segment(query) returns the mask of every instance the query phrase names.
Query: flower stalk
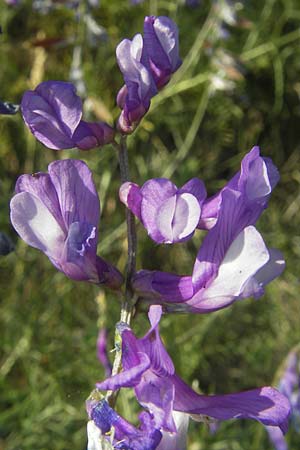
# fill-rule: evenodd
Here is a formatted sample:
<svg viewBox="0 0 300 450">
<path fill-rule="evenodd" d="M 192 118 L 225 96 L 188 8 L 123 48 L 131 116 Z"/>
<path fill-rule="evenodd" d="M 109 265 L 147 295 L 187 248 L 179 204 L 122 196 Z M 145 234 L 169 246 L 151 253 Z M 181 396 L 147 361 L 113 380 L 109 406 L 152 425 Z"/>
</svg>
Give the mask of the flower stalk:
<svg viewBox="0 0 300 450">
<path fill-rule="evenodd" d="M 121 307 L 120 322 L 130 325 L 134 307 L 135 299 L 131 285 L 133 276 L 136 271 L 136 255 L 137 241 L 136 234 L 135 217 L 127 207 L 126 212 L 127 236 L 127 242 L 128 246 L 127 253 L 127 265 L 125 279 L 125 291 Z M 121 136 L 120 144 L 114 144 L 118 151 L 121 182 L 123 183 L 130 180 L 128 157 L 128 152 L 126 142 L 126 136 Z M 122 363 L 122 341 L 117 322 L 115 332 L 115 357 L 112 369 L 112 376 L 120 372 Z M 118 391 L 108 391 L 106 398 L 109 404 L 113 407 L 117 399 Z"/>
</svg>

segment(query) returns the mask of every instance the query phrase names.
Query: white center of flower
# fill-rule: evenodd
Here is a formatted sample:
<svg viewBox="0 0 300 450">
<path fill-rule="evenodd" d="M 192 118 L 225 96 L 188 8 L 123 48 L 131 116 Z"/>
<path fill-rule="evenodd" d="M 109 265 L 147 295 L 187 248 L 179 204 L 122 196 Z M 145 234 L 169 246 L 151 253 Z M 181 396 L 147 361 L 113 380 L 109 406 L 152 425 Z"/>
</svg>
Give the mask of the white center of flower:
<svg viewBox="0 0 300 450">
<path fill-rule="evenodd" d="M 187 193 L 174 195 L 165 201 L 159 210 L 156 222 L 159 231 L 165 239 L 165 243 L 179 242 L 184 239 L 192 233 L 193 233 L 199 222 L 201 211 L 198 201 L 194 195 Z"/>
</svg>

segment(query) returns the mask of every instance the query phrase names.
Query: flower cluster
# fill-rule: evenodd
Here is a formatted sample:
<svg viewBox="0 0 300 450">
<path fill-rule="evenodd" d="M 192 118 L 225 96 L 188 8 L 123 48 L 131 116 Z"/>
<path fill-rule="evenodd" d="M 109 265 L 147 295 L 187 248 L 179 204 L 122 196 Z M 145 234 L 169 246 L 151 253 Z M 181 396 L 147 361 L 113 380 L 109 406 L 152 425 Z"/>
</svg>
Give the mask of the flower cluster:
<svg viewBox="0 0 300 450">
<path fill-rule="evenodd" d="M 121 71 L 124 77 L 125 84 L 120 90 L 117 97 L 117 102 L 122 111 L 118 122 L 118 126 L 121 132 L 127 134 L 132 132 L 136 127 L 149 108 L 151 98 L 157 94 L 158 90 L 168 83 L 172 74 L 177 70 L 181 63 L 179 56 L 178 39 L 178 31 L 175 23 L 167 17 L 157 17 L 151 16 L 145 18 L 144 25 L 144 37 L 140 34 L 135 35 L 132 41 L 128 39 L 123 40 L 118 46 L 116 50 L 117 60 Z"/>
<path fill-rule="evenodd" d="M 125 296 L 132 294 L 148 308 L 150 330 L 141 338 L 136 337 L 127 318 L 117 324 L 117 333 L 120 339 L 122 371 L 111 367 L 107 354 L 105 330 L 98 337 L 98 357 L 105 367 L 107 378 L 97 383 L 97 389 L 87 401 L 89 450 L 108 448 L 128 450 L 184 450 L 189 419 L 206 420 L 207 416 L 213 420 L 225 420 L 233 418 L 253 419 L 286 433 L 290 406 L 285 391 L 264 387 L 227 395 L 201 395 L 188 386 L 179 376 L 159 334 L 159 325 L 163 312 L 209 313 L 228 306 L 237 300 L 249 297 L 259 298 L 264 294 L 264 286 L 283 272 L 285 263 L 280 252 L 267 247 L 255 224 L 267 205 L 272 191 L 279 179 L 278 171 L 270 159 L 262 157 L 257 146 L 243 158 L 240 169 L 220 191 L 208 198 L 203 180 L 192 178 L 179 188 L 170 179 L 160 178 L 148 180 L 141 186 L 128 180 L 120 188 L 120 199 L 131 213 L 140 220 L 152 240 L 159 244 L 174 244 L 186 241 L 199 232 L 206 233 L 195 260 L 191 275 L 181 275 L 159 271 L 140 270 L 129 279 L 127 274 Z M 131 40 L 125 39 L 117 46 L 117 60 L 125 82 L 117 96 L 117 103 L 122 110 L 115 129 L 103 122 L 87 122 L 82 119 L 82 103 L 72 84 L 60 81 L 46 81 L 33 90 L 25 93 L 20 106 L 24 121 L 36 138 L 49 148 L 58 150 L 75 147 L 85 150 L 111 143 L 123 152 L 125 135 L 133 131 L 149 108 L 151 99 L 170 79 L 181 63 L 179 56 L 177 27 L 168 17 L 145 17 L 143 36 L 138 34 Z M 11 221 L 17 232 L 26 243 L 42 251 L 56 268 L 74 280 L 103 284 L 122 293 L 123 277 L 115 267 L 97 255 L 98 226 L 100 215 L 100 203 L 90 170 L 83 161 L 66 159 L 50 163 L 48 172 L 22 176 L 17 180 L 16 193 L 11 202 Z M 109 402 L 99 391 L 116 391 L 124 387 L 134 389 L 136 398 L 143 410 L 139 417 L 140 425 L 135 427 L 118 414 Z M 115 140 L 119 135 L 120 143 Z"/>
</svg>

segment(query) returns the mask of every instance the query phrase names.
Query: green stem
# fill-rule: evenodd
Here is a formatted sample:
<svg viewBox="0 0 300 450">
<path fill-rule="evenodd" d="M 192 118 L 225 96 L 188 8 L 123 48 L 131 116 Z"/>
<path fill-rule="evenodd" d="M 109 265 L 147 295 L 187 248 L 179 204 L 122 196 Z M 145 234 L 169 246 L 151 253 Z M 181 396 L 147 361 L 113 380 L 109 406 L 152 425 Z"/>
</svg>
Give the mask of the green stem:
<svg viewBox="0 0 300 450">
<path fill-rule="evenodd" d="M 132 315 L 134 309 L 135 299 L 131 285 L 136 269 L 136 251 L 137 243 L 135 222 L 135 218 L 129 209 L 126 209 L 127 239 L 128 244 L 127 257 L 127 264 L 125 280 L 125 291 L 121 307 L 120 319 L 120 323 L 124 323 L 129 326 L 131 321 Z M 118 150 L 121 179 L 122 184 L 123 183 L 130 180 L 128 158 L 128 153 L 126 143 L 126 136 L 121 136 L 120 144 L 114 143 L 114 147 Z M 117 374 L 120 371 L 122 362 L 122 342 L 117 323 L 115 334 L 115 357 L 112 370 L 112 376 Z M 106 397 L 106 399 L 112 407 L 114 406 L 118 395 L 118 391 L 108 391 Z"/>
</svg>

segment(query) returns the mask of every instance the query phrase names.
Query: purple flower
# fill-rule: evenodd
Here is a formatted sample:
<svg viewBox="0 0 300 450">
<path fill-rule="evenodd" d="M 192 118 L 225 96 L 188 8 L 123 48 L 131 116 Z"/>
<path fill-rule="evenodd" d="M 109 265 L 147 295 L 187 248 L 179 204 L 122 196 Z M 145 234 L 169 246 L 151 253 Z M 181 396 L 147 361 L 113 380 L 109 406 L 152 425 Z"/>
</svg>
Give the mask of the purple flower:
<svg viewBox="0 0 300 450">
<path fill-rule="evenodd" d="M 117 61 L 124 78 L 125 84 L 120 90 L 117 97 L 117 104 L 122 110 L 118 123 L 118 126 L 121 132 L 127 134 L 132 133 L 149 108 L 151 98 L 157 94 L 157 91 L 169 81 L 171 74 L 175 72 L 181 63 L 178 53 L 178 32 L 176 24 L 170 19 L 164 16 L 156 17 L 152 16 L 145 18 L 144 25 L 144 38 L 139 34 L 135 35 L 132 41 L 125 39 L 119 44 L 116 50 Z"/>
<path fill-rule="evenodd" d="M 184 241 L 192 237 L 200 219 L 202 205 L 206 197 L 206 191 L 203 182 L 196 178 L 192 179 L 179 189 L 168 179 L 159 178 L 147 181 L 141 188 L 136 184 L 128 182 L 123 184 L 120 189 L 120 199 L 139 219 L 143 224 L 151 238 L 158 243 L 172 243 Z"/>
<path fill-rule="evenodd" d="M 108 357 L 107 346 L 107 329 L 103 328 L 99 330 L 99 332 L 97 342 L 97 356 L 99 360 L 103 366 L 104 367 L 106 376 L 110 376 L 111 374 L 112 366 L 110 362 Z"/>
<path fill-rule="evenodd" d="M 277 250 L 267 248 L 261 236 L 253 226 L 261 213 L 267 205 L 271 190 L 278 178 L 278 172 L 271 163 L 266 164 L 264 159 L 257 156 L 257 152 L 254 148 L 243 160 L 242 169 L 217 196 L 204 202 L 201 214 L 200 222 L 210 229 L 205 237 L 197 255 L 191 277 L 155 271 L 142 270 L 136 274 L 133 285 L 138 294 L 152 303 L 161 303 L 166 304 L 166 309 L 173 311 L 188 311 L 198 313 L 210 312 L 227 306 L 237 300 L 252 296 L 258 298 L 264 294 L 264 286 L 281 274 L 285 265 L 281 253 Z"/>
<path fill-rule="evenodd" d="M 143 47 L 143 39 L 141 35 L 137 33 L 132 41 L 125 39 L 118 45 L 116 51 L 117 61 L 124 78 L 125 84 L 118 93 L 117 100 L 117 104 L 122 110 L 119 120 L 118 125 L 121 131 L 125 133 L 131 133 L 148 110 L 150 105 L 150 100 L 157 92 L 152 76 L 145 66 L 141 63 L 141 59 Z"/>
<path fill-rule="evenodd" d="M 300 392 L 299 388 L 300 382 L 300 377 L 299 354 L 293 349 L 289 354 L 286 360 L 284 372 L 279 382 L 278 390 L 289 399 L 292 409 L 290 419 L 292 425 L 299 431 L 300 415 Z M 288 450 L 288 445 L 281 430 L 268 426 L 267 429 L 271 442 L 276 450 Z"/>
<path fill-rule="evenodd" d="M 138 429 L 124 419 L 113 410 L 104 399 L 98 401 L 87 399 L 87 410 L 91 420 L 88 424 L 88 435 L 89 441 L 88 450 L 99 450 L 103 448 L 100 444 L 102 435 L 105 440 L 105 433 L 109 433 L 112 427 L 114 428 L 113 448 L 123 450 L 155 450 L 162 437 L 161 432 L 155 428 L 152 416 L 147 412 L 143 412 L 139 415 L 140 425 Z M 112 440 L 109 436 L 107 440 Z"/>
<path fill-rule="evenodd" d="M 242 194 L 227 188 L 222 193 L 222 197 L 218 220 L 216 224 L 205 237 L 196 259 L 191 277 L 184 277 L 157 271 L 152 272 L 144 270 L 137 273 L 134 282 L 134 287 L 141 296 L 149 299 L 150 303 L 167 303 L 167 310 L 178 311 L 188 311 L 196 313 L 205 313 L 226 307 L 236 300 L 252 296 L 258 298 L 263 295 L 264 291 L 263 287 L 282 272 L 284 268 L 284 263 L 281 253 L 277 250 L 267 248 L 261 236 L 254 226 L 248 224 L 252 222 L 253 210 L 248 210 Z"/>
<path fill-rule="evenodd" d="M 152 414 L 156 429 L 169 432 L 178 432 L 173 415 L 173 411 L 178 411 L 199 419 L 204 415 L 220 420 L 225 420 L 233 418 L 244 418 L 257 420 L 264 424 L 279 427 L 285 433 L 287 429 L 287 421 L 290 411 L 290 406 L 286 397 L 271 387 L 264 387 L 239 393 L 224 395 L 201 395 L 192 390 L 175 372 L 174 365 L 163 344 L 159 334 L 158 326 L 161 315 L 161 306 L 151 306 L 149 313 L 151 328 L 143 338 L 137 339 L 131 330 L 124 325 L 120 330 L 122 338 L 122 372 L 102 382 L 97 383 L 97 389 L 114 390 L 124 387 L 132 387 L 140 404 Z"/>
<path fill-rule="evenodd" d="M 199 228 L 206 229 L 212 228 L 216 223 L 221 204 L 222 193 L 226 188 L 230 188 L 236 191 L 240 192 L 244 195 L 244 199 L 252 210 L 252 223 L 255 223 L 262 212 L 267 206 L 271 193 L 273 189 L 279 181 L 279 174 L 277 169 L 270 158 L 265 158 L 261 157 L 259 147 L 255 146 L 242 160 L 240 171 L 235 175 L 221 191 L 204 202 Z"/>
<path fill-rule="evenodd" d="M 114 131 L 108 124 L 101 122 L 94 122 L 90 123 L 82 120 L 82 103 L 80 98 L 76 94 L 75 87 L 70 83 L 59 81 L 47 81 L 38 85 L 34 91 L 26 91 L 22 99 L 21 110 L 25 123 L 37 139 L 49 148 L 58 150 L 76 147 L 82 150 L 88 150 L 112 142 L 114 138 Z"/>
<path fill-rule="evenodd" d="M 49 174 L 40 172 L 32 175 L 22 175 L 16 182 L 16 194 L 11 201 L 11 221 L 16 231 L 26 243 L 44 252 L 57 269 L 61 271 L 74 280 L 96 283 L 104 283 L 113 288 L 118 288 L 122 282 L 122 277 L 117 269 L 96 255 L 100 206 L 98 196 L 92 179 L 92 175 L 86 164 L 79 160 L 61 160 L 51 163 L 48 167 Z"/>
<path fill-rule="evenodd" d="M 176 24 L 169 18 L 165 16 L 156 17 L 154 16 L 147 16 L 144 21 L 144 43 L 142 57 L 142 63 L 150 70 L 158 89 L 159 89 L 169 82 L 172 74 L 178 69 L 181 64 L 181 60 L 179 56 L 178 31 Z"/>
</svg>

